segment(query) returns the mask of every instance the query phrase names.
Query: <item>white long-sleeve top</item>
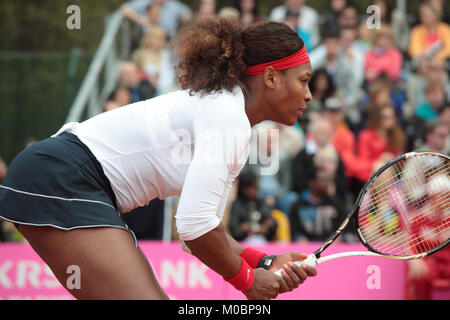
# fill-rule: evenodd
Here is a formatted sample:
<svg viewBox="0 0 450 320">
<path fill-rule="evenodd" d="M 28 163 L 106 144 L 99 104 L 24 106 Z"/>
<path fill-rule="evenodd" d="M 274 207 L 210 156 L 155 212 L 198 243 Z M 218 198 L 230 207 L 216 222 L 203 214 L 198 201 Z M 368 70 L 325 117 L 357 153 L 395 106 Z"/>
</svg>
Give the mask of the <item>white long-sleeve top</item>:
<svg viewBox="0 0 450 320">
<path fill-rule="evenodd" d="M 80 123 L 75 122 L 64 125 L 55 135 L 67 131 L 73 133 L 89 148 L 101 165 L 112 186 L 120 213 L 128 212 L 137 207 L 146 205 L 155 198 L 163 199 L 170 196 L 180 196 L 176 217 L 176 223 L 181 239 L 190 240 L 197 238 L 215 228 L 221 221 L 231 185 L 243 167 L 248 157 L 251 132 L 251 127 L 245 111 L 245 102 L 242 90 L 237 86 L 233 92 L 224 91 L 213 95 L 189 95 L 188 91 L 177 91 L 148 100 L 128 105 L 99 115 Z"/>
</svg>

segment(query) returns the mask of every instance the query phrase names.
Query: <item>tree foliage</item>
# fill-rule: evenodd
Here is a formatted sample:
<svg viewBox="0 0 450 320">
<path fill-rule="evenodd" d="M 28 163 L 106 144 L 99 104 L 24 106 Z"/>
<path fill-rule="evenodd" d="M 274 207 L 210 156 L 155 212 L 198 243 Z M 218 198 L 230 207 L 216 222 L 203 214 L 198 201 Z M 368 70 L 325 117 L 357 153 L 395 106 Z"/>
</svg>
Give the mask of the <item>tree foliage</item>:
<svg viewBox="0 0 450 320">
<path fill-rule="evenodd" d="M 69 50 L 74 47 L 79 47 L 89 50 L 95 50 L 104 31 L 105 16 L 119 8 L 126 1 L 120 0 L 16 0 L 12 1 L 0 1 L 0 50 L 31 50 L 35 51 L 58 50 Z M 68 16 L 66 12 L 68 5 L 78 5 L 81 10 L 81 30 L 68 30 L 65 23 Z M 283 4 L 284 0 L 259 0 L 259 8 L 261 13 L 267 16 L 273 7 Z M 327 11 L 329 6 L 329 0 L 308 0 L 307 5 L 313 7 L 320 13 Z M 371 4 L 372 0 L 353 0 L 352 2 L 361 14 L 365 14 L 367 7 Z M 237 0 L 217 0 L 217 7 L 232 6 Z M 409 11 L 416 11 L 420 0 L 408 0 L 407 3 Z M 198 0 L 181 0 L 195 9 Z M 390 0 L 395 6 L 395 0 Z"/>
</svg>

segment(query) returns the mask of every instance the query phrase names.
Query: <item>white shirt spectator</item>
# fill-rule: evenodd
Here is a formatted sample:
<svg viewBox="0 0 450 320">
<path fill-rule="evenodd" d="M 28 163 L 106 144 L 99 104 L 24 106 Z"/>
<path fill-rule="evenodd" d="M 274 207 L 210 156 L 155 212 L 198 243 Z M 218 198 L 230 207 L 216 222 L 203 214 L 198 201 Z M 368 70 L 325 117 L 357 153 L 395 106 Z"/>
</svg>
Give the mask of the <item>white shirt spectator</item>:
<svg viewBox="0 0 450 320">
<path fill-rule="evenodd" d="M 306 5 L 302 5 L 299 10 L 299 17 L 298 24 L 299 28 L 305 30 L 311 34 L 311 47 L 315 47 L 319 43 L 320 39 L 319 24 L 319 16 L 316 10 Z M 278 22 L 283 22 L 284 19 L 288 10 L 287 4 L 276 7 L 272 10 L 270 14 L 270 20 Z"/>
<path fill-rule="evenodd" d="M 168 34 L 171 37 L 175 36 L 180 22 L 184 17 L 193 15 L 191 9 L 186 5 L 178 1 L 174 0 L 167 0 L 162 2 L 161 12 L 160 27 L 164 29 Z M 148 7 L 152 2 L 152 0 L 132 0 L 125 3 L 123 7 L 137 14 L 145 19 L 146 13 Z"/>
<path fill-rule="evenodd" d="M 353 123 L 359 123 L 361 115 L 358 106 L 358 101 L 362 98 L 363 94 L 361 89 L 364 81 L 364 55 L 360 50 L 353 46 L 350 53 L 341 50 L 338 55 L 337 63 L 336 82 L 337 91 L 344 102 L 346 106 L 346 113 L 347 115 Z"/>
</svg>

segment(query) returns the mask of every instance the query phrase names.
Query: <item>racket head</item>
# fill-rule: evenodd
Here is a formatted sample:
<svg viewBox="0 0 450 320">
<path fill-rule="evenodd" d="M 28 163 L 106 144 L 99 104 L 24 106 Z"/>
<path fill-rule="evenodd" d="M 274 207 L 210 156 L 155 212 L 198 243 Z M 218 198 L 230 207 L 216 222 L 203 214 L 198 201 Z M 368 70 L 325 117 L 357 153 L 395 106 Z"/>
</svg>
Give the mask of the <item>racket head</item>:
<svg viewBox="0 0 450 320">
<path fill-rule="evenodd" d="M 411 152 L 400 156 L 387 163 L 379 169 L 364 186 L 357 200 L 353 216 L 358 236 L 360 240 L 368 250 L 379 254 L 400 257 L 421 258 L 436 252 L 449 244 L 450 230 L 450 160 L 447 156 L 433 152 Z"/>
</svg>

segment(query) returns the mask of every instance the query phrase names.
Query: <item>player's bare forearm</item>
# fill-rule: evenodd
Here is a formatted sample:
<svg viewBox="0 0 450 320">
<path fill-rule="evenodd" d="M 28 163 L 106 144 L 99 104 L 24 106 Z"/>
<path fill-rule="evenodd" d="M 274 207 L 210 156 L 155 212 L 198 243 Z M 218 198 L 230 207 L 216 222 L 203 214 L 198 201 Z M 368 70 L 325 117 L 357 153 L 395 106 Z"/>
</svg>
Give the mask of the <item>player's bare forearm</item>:
<svg viewBox="0 0 450 320">
<path fill-rule="evenodd" d="M 241 260 L 238 253 L 235 251 L 239 251 L 238 246 L 241 246 L 236 242 L 229 241 L 229 237 L 226 233 L 222 224 L 219 224 L 219 226 L 205 234 L 193 240 L 185 241 L 186 244 L 194 255 L 210 268 L 224 277 L 229 278 L 237 274 L 241 266 Z"/>
<path fill-rule="evenodd" d="M 231 235 L 227 234 L 226 234 L 228 241 L 229 244 L 233 252 L 239 255 L 241 254 L 244 249 L 244 247 L 237 242 Z"/>
</svg>

